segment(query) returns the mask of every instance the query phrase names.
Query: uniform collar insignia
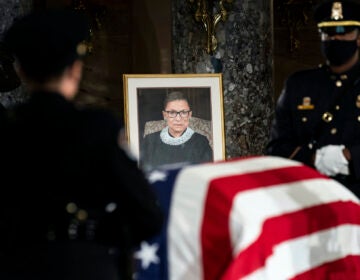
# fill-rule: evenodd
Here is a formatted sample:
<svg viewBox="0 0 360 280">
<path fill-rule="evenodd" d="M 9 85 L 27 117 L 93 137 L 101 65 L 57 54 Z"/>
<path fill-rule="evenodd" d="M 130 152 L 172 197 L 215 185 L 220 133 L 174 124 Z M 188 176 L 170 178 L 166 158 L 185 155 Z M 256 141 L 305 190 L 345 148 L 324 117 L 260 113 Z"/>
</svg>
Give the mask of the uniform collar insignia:
<svg viewBox="0 0 360 280">
<path fill-rule="evenodd" d="M 311 104 L 311 98 L 309 97 L 303 97 L 303 102 L 302 104 L 297 106 L 298 110 L 313 110 L 315 105 Z"/>
</svg>

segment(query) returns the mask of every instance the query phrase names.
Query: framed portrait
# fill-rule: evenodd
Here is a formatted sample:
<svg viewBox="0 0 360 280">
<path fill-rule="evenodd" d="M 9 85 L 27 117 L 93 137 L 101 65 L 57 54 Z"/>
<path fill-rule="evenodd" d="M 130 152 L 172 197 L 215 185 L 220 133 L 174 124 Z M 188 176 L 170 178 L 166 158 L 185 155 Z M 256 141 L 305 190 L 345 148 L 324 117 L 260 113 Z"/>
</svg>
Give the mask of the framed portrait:
<svg viewBox="0 0 360 280">
<path fill-rule="evenodd" d="M 197 163 L 221 160 L 225 159 L 225 144 L 223 108 L 222 74 L 123 74 L 124 92 L 124 108 L 126 136 L 131 153 L 137 159 L 139 164 L 146 172 L 160 166 L 181 163 Z"/>
</svg>

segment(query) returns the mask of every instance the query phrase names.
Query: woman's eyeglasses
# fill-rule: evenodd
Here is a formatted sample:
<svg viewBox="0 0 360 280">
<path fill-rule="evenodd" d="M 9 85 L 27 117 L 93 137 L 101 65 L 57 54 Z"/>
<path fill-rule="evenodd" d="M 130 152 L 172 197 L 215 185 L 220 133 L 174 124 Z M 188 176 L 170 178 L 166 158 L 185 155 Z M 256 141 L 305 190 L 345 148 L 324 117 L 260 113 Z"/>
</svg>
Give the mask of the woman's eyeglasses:
<svg viewBox="0 0 360 280">
<path fill-rule="evenodd" d="M 187 111 L 183 110 L 181 111 L 165 111 L 170 118 L 176 118 L 178 114 L 181 118 L 185 118 L 188 117 L 190 112 L 192 111 L 190 110 Z"/>
</svg>

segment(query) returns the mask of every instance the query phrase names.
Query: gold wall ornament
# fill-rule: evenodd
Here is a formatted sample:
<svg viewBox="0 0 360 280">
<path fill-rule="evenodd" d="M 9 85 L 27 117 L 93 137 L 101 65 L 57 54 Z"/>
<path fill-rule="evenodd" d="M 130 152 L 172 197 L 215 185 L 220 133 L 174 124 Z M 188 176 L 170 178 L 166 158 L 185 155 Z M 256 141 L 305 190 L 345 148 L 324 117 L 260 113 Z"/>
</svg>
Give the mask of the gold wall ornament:
<svg viewBox="0 0 360 280">
<path fill-rule="evenodd" d="M 215 34 L 215 29 L 220 20 L 224 22 L 228 19 L 228 10 L 224 7 L 225 2 L 231 4 L 234 0 L 188 0 L 192 4 L 196 4 L 196 10 L 194 15 L 197 22 L 201 22 L 207 34 L 206 50 L 208 54 L 213 54 L 217 47 L 217 40 Z"/>
</svg>

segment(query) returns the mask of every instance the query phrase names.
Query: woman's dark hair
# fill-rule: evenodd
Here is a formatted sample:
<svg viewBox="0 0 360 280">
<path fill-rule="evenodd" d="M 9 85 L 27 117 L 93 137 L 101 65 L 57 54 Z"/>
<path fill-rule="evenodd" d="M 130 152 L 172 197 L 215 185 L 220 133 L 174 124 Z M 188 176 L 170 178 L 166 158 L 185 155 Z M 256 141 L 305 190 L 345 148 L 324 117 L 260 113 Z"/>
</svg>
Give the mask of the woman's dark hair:
<svg viewBox="0 0 360 280">
<path fill-rule="evenodd" d="M 177 100 L 182 100 L 186 101 L 189 105 L 190 109 L 191 107 L 189 101 L 187 97 L 183 92 L 177 91 L 173 91 L 166 95 L 165 99 L 164 100 L 164 109 L 165 109 L 168 103 Z"/>
</svg>

